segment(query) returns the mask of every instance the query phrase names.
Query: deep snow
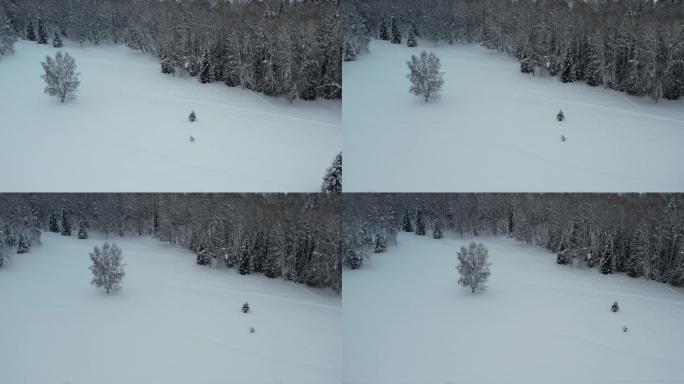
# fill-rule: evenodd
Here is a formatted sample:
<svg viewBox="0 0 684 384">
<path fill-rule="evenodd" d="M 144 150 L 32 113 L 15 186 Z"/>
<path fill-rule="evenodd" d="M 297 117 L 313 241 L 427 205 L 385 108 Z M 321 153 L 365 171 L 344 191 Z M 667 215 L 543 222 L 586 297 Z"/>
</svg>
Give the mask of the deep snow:
<svg viewBox="0 0 684 384">
<path fill-rule="evenodd" d="M 557 265 L 553 253 L 506 238 L 489 236 L 460 239 L 450 232 L 441 240 L 401 233 L 398 238 L 398 245 L 389 247 L 387 253 L 374 255 L 359 271 L 345 271 L 343 292 L 344 354 L 344 377 L 346 383 L 411 384 L 478 383 L 533 384 L 682 383 L 684 372 L 682 357 L 684 350 L 684 290 L 651 281 L 630 278 L 622 274 L 604 276 L 593 269 L 580 269 Z M 457 250 L 471 241 L 482 242 L 489 250 L 492 264 L 488 290 L 474 294 L 457 284 Z M 621 310 L 614 314 L 609 309 L 616 299 Z M 628 332 L 623 333 L 622 326 L 628 326 Z"/>
<path fill-rule="evenodd" d="M 345 170 L 344 189 L 349 192 L 481 192 L 680 191 L 684 189 L 684 100 L 655 102 L 647 97 L 635 97 L 600 87 L 592 88 L 583 83 L 563 84 L 557 78 L 521 74 L 517 59 L 477 46 L 461 44 L 435 46 L 423 41 L 416 49 L 375 41 L 370 44 L 370 54 L 359 56 L 357 61 L 344 63 L 344 105 L 343 109 Z M 407 59 L 424 49 L 435 52 L 441 59 L 445 82 L 441 99 L 426 105 L 421 98 L 409 94 Z M 561 108 L 567 117 L 563 123 L 556 122 L 555 116 Z M 568 137 L 566 143 L 560 140 L 561 135 Z"/>
<path fill-rule="evenodd" d="M 339 383 L 341 374 L 341 298 L 330 291 L 312 289 L 293 283 L 261 276 L 242 276 L 232 270 L 196 266 L 192 253 L 149 238 L 114 238 L 115 243 L 122 249 L 126 273 L 121 291 L 109 295 L 90 285 L 89 254 L 95 245 L 101 246 L 105 240 L 102 236 L 84 241 L 45 232 L 42 246 L 33 248 L 29 254 L 17 255 L 0 270 L 0 382 L 10 384 L 40 384 L 53 383 L 86 384 L 289 383 Z M 241 308 L 245 301 L 249 301 L 251 312 L 243 315 Z M 250 325 L 256 329 L 254 335 L 249 332 Z"/>
<path fill-rule="evenodd" d="M 80 47 L 77 43 L 66 41 L 62 50 L 75 58 L 81 82 L 77 98 L 64 104 L 42 92 L 46 83 L 39 77 L 43 72 L 40 62 L 59 50 L 48 46 L 22 41 L 16 44 L 15 54 L 4 57 L 0 63 L 0 163 L 5 164 L 0 171 L 1 190 L 7 192 L 41 191 L 88 192 L 148 191 L 285 192 L 314 192 L 319 190 L 323 174 L 342 147 L 341 101 L 296 102 L 292 105 L 285 99 L 268 97 L 251 91 L 227 87 L 221 83 L 201 84 L 194 78 L 180 78 L 162 74 L 156 58 L 133 51 L 123 46 L 105 45 Z M 191 124 L 187 119 L 192 109 L 197 112 L 198 120 Z M 189 140 L 191 135 L 197 140 L 193 143 Z"/>
</svg>

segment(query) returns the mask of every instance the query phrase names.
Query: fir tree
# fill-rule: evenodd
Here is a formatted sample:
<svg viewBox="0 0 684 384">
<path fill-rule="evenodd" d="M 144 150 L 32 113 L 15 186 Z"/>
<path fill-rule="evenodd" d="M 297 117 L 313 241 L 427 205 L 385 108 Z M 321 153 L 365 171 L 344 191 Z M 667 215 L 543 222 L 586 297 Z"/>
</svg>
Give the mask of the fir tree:
<svg viewBox="0 0 684 384">
<path fill-rule="evenodd" d="M 397 20 L 393 17 L 391 21 L 391 43 L 394 44 L 401 44 L 401 32 L 400 32 Z"/>
<path fill-rule="evenodd" d="M 420 209 L 416 211 L 416 216 L 415 221 L 416 225 L 415 230 L 415 234 L 419 236 L 424 236 L 426 233 L 426 226 L 423 217 L 422 211 Z"/>
<path fill-rule="evenodd" d="M 48 35 L 45 29 L 41 18 L 39 18 L 38 21 L 38 33 L 37 40 L 39 44 L 48 44 Z"/>
<path fill-rule="evenodd" d="M 242 312 L 244 313 L 248 313 L 250 311 L 250 307 L 248 303 L 249 302 L 245 302 L 242 307 Z"/>
<path fill-rule="evenodd" d="M 195 122 L 196 120 L 196 113 L 193 111 L 192 110 L 189 116 L 189 121 L 191 122 Z"/>
<path fill-rule="evenodd" d="M 611 307 L 611 311 L 614 312 L 618 312 L 619 310 L 619 306 L 617 301 L 615 301 L 613 305 Z"/>
<path fill-rule="evenodd" d="M 327 192 L 338 193 L 342 192 L 342 153 L 337 154 L 331 166 L 327 169 L 325 174 L 323 180 L 321 188 L 322 192 Z"/>
<path fill-rule="evenodd" d="M 27 18 L 26 31 L 26 36 L 27 40 L 32 41 L 36 41 L 36 35 L 31 18 Z"/>
<path fill-rule="evenodd" d="M 69 216 L 66 210 L 62 210 L 61 229 L 61 234 L 64 236 L 71 236 L 72 232 L 71 228 L 71 224 Z"/>
<path fill-rule="evenodd" d="M 200 246 L 196 253 L 196 263 L 199 265 L 209 265 L 211 264 L 211 260 L 209 251 L 206 247 L 202 246 Z"/>
<path fill-rule="evenodd" d="M 53 212 L 51 212 L 49 218 L 49 231 L 55 233 L 59 233 L 60 231 L 57 215 Z"/>
<path fill-rule="evenodd" d="M 535 70 L 534 66 L 534 62 L 528 53 L 524 53 L 520 60 L 520 69 L 522 73 L 530 73 L 534 74 Z"/>
<path fill-rule="evenodd" d="M 441 225 L 440 221 L 436 220 L 433 225 L 433 239 L 441 239 L 443 238 L 443 234 L 441 229 Z"/>
<path fill-rule="evenodd" d="M 559 112 L 556 117 L 558 119 L 556 120 L 560 122 L 564 121 L 565 117 L 563 112 L 562 110 L 560 111 Z"/>
<path fill-rule="evenodd" d="M 249 241 L 245 238 L 242 243 L 240 251 L 240 258 L 239 273 L 242 275 L 251 274 L 250 263 L 250 252 Z"/>
<path fill-rule="evenodd" d="M 199 79 L 201 83 L 205 84 L 211 82 L 211 67 L 209 59 L 209 56 L 207 51 L 205 51 L 202 57 L 201 63 L 200 66 L 200 74 Z"/>
<path fill-rule="evenodd" d="M 573 54 L 571 49 L 567 48 L 561 69 L 561 81 L 565 83 L 572 82 L 576 81 L 576 74 Z"/>
<path fill-rule="evenodd" d="M 28 253 L 30 249 L 29 241 L 26 239 L 24 235 L 20 235 L 18 243 L 17 252 L 19 254 Z"/>
<path fill-rule="evenodd" d="M 417 45 L 417 40 L 416 36 L 415 27 L 414 26 L 410 26 L 408 30 L 407 41 L 407 46 L 410 47 L 416 47 Z"/>
<path fill-rule="evenodd" d="M 413 232 L 413 229 L 411 220 L 410 215 L 408 210 L 405 210 L 404 213 L 402 223 L 402 227 L 404 232 Z"/>
<path fill-rule="evenodd" d="M 88 237 L 88 229 L 85 220 L 81 219 L 79 222 L 78 239 L 87 239 Z"/>
<path fill-rule="evenodd" d="M 164 56 L 161 60 L 160 64 L 161 66 L 161 72 L 165 74 L 175 74 L 175 68 L 172 62 L 168 57 L 169 56 Z"/>
<path fill-rule="evenodd" d="M 59 48 L 63 47 L 63 43 L 60 36 L 58 32 L 55 32 L 54 35 L 52 45 L 55 48 Z"/>
<path fill-rule="evenodd" d="M 380 40 L 388 41 L 390 39 L 386 22 L 383 18 L 380 23 L 379 30 L 379 36 Z"/>
<path fill-rule="evenodd" d="M 376 236 L 374 253 L 381 253 L 385 251 L 386 249 L 386 242 L 383 236 L 379 234 L 377 235 Z"/>
<path fill-rule="evenodd" d="M 593 86 L 597 86 L 603 84 L 603 69 L 605 65 L 602 59 L 602 48 L 597 37 L 589 39 L 589 45 L 587 55 L 587 63 L 585 71 L 585 80 L 588 85 Z"/>
</svg>

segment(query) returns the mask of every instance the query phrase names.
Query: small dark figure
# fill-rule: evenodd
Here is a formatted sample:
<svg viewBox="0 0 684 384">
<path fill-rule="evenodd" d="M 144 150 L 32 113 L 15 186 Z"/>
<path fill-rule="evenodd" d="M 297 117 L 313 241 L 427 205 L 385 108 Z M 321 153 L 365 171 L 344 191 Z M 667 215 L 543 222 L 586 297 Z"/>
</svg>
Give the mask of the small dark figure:
<svg viewBox="0 0 684 384">
<path fill-rule="evenodd" d="M 255 331 L 254 327 L 252 325 L 250 328 L 250 333 L 254 333 Z"/>
<path fill-rule="evenodd" d="M 557 120 L 560 122 L 562 122 L 565 118 L 563 111 L 561 109 L 557 115 Z"/>
<path fill-rule="evenodd" d="M 562 142 L 566 142 L 567 138 L 563 135 L 561 135 L 561 140 Z"/>
<path fill-rule="evenodd" d="M 619 310 L 619 306 L 617 301 L 612 305 L 611 310 L 613 312 L 618 312 Z"/>
<path fill-rule="evenodd" d="M 196 115 L 194 111 L 192 111 L 189 116 L 190 123 L 191 122 L 195 122 L 196 119 Z"/>
<path fill-rule="evenodd" d="M 190 136 L 189 139 L 192 144 L 193 142 L 194 144 L 195 140 L 194 136 Z"/>
<path fill-rule="evenodd" d="M 623 332 L 625 332 L 625 334 L 628 330 L 629 329 L 625 326 L 623 326 Z"/>
<path fill-rule="evenodd" d="M 249 305 L 246 301 L 245 303 L 242 307 L 242 312 L 244 313 L 248 313 L 250 309 Z"/>
</svg>

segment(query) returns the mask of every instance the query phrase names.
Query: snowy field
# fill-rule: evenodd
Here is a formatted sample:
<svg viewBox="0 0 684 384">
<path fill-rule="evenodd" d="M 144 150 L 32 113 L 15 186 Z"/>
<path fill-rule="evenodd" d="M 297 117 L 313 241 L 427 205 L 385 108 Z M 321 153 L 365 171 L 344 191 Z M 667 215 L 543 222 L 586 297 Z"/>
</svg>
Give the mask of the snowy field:
<svg viewBox="0 0 684 384">
<path fill-rule="evenodd" d="M 358 61 L 344 63 L 344 120 L 345 191 L 408 192 L 486 192 L 675 191 L 684 190 L 684 150 L 684 100 L 654 102 L 646 97 L 634 97 L 607 89 L 590 87 L 583 83 L 563 84 L 556 78 L 521 74 L 517 59 L 477 46 L 468 45 L 438 46 L 423 42 L 416 48 L 393 45 L 386 42 L 371 42 L 369 54 L 359 56 Z M 426 105 L 421 98 L 409 94 L 408 68 L 405 61 L 424 49 L 434 51 L 441 59 L 445 82 L 442 98 Z M 556 121 L 555 116 L 562 108 L 567 119 L 561 123 Z M 561 135 L 568 137 L 566 143 L 560 140 Z"/>
<path fill-rule="evenodd" d="M 33 248 L 30 254 L 17 255 L 0 269 L 0 382 L 11 384 L 90 384 L 285 383 L 339 383 L 341 372 L 341 299 L 333 293 L 261 276 L 241 276 L 235 272 L 196 266 L 192 253 L 152 239 L 140 238 L 121 238 L 114 241 L 122 249 L 126 273 L 121 291 L 107 296 L 103 290 L 90 285 L 89 253 L 95 245 L 101 246 L 105 238 L 81 240 L 48 233 L 43 235 L 43 246 Z M 241 308 L 245 301 L 249 301 L 251 312 L 243 315 Z M 255 327 L 255 333 L 249 333 L 250 326 Z"/>
<path fill-rule="evenodd" d="M 285 99 L 268 97 L 246 90 L 227 87 L 221 83 L 201 84 L 194 78 L 176 78 L 162 74 L 156 58 L 135 52 L 123 46 L 81 46 L 68 40 L 60 50 L 74 56 L 80 73 L 81 87 L 75 100 L 61 104 L 58 99 L 44 94 L 41 63 L 47 54 L 53 55 L 58 49 L 24 41 L 16 43 L 16 53 L 0 60 L 0 130 L 1 134 L 0 163 L 8 165 L 0 170 L 3 191 L 62 191 L 66 192 L 109 191 L 147 191 L 314 192 L 319 190 L 322 176 L 342 146 L 341 117 L 341 101 L 295 102 L 293 106 Z M 191 124 L 187 117 L 193 109 L 199 120 Z"/>
<path fill-rule="evenodd" d="M 433 241 L 430 233 L 425 237 L 400 233 L 397 246 L 390 247 L 385 254 L 375 255 L 359 271 L 345 271 L 343 292 L 344 352 L 344 375 L 346 383 L 407 384 L 483 383 L 528 384 L 682 383 L 684 376 L 682 357 L 684 350 L 684 290 L 651 281 L 630 278 L 624 275 L 602 275 L 595 270 L 577 269 L 556 265 L 554 254 L 507 238 L 481 236 L 475 239 L 488 247 L 492 264 L 488 291 L 474 294 L 457 284 L 456 254 L 460 247 L 474 239 L 447 238 Z M 610 306 L 617 300 L 621 308 L 618 313 L 610 312 Z"/>
</svg>

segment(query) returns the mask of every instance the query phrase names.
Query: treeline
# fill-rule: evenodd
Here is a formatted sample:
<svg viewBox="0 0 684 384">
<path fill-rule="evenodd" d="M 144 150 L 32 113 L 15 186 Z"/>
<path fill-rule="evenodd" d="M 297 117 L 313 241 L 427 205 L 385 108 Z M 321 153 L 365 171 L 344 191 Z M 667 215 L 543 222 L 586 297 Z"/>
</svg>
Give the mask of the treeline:
<svg viewBox="0 0 684 384">
<path fill-rule="evenodd" d="M 603 86 L 635 95 L 649 95 L 655 99 L 677 99 L 684 94 L 684 5 L 681 0 L 594 0 L 578 1 L 556 0 L 395 0 L 350 0 L 345 3 L 343 19 L 343 49 L 345 60 L 354 60 L 357 54 L 366 51 L 369 37 L 401 43 L 414 34 L 432 43 L 461 41 L 480 44 L 515 56 L 520 60 L 522 72 L 534 73 L 543 70 L 554 76 L 559 75 L 563 82 L 583 81 L 592 86 Z"/>
<path fill-rule="evenodd" d="M 3 8 L 0 5 L 0 60 L 4 56 L 13 53 L 14 45 L 16 39 L 16 35 L 9 18 L 6 14 Z"/>
<path fill-rule="evenodd" d="M 152 236 L 164 241 L 193 250 L 197 263 L 205 266 L 236 268 L 242 274 L 260 273 L 272 278 L 281 278 L 316 287 L 331 287 L 339 292 L 341 288 L 341 198 L 338 194 L 14 194 L 1 194 L 0 202 L 0 247 L 5 254 L 21 250 L 25 252 L 38 245 L 41 231 L 50 231 L 70 235 L 79 228 L 78 238 L 85 238 L 81 231 L 97 231 L 109 237 L 132 235 Z M 25 249 L 20 248 L 20 243 L 25 244 Z"/>
<path fill-rule="evenodd" d="M 642 277 L 676 285 L 684 285 L 684 195 L 679 194 L 357 194 L 345 196 L 344 212 L 345 244 L 345 264 L 359 267 L 364 257 L 376 247 L 378 238 L 382 237 L 381 243 L 391 245 L 396 239 L 397 232 L 405 229 L 405 221 L 408 216 L 411 228 L 419 228 L 415 224 L 416 216 L 430 229 L 438 222 L 442 229 L 451 231 L 461 236 L 485 233 L 504 235 L 548 249 L 556 254 L 556 261 L 561 264 L 597 267 L 603 273 L 623 272 L 633 277 Z"/>
<path fill-rule="evenodd" d="M 337 1 L 327 0 L 288 1 L 284 0 L 244 1 L 191 0 L 175 1 L 144 0 L 4 0 L 0 5 L 0 14 L 6 12 L 16 35 L 28 40 L 35 26 L 43 24 L 49 36 L 59 35 L 83 43 L 97 44 L 107 41 L 127 45 L 133 49 L 159 56 L 162 72 L 171 74 L 181 71 L 199 79 L 203 83 L 222 82 L 231 87 L 242 87 L 273 96 L 284 96 L 292 100 L 297 98 L 312 100 L 319 97 L 329 99 L 341 98 L 342 89 L 341 72 L 339 5 Z"/>
</svg>

